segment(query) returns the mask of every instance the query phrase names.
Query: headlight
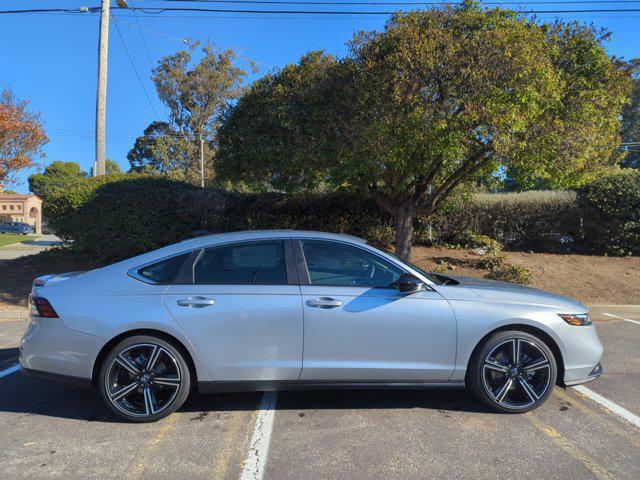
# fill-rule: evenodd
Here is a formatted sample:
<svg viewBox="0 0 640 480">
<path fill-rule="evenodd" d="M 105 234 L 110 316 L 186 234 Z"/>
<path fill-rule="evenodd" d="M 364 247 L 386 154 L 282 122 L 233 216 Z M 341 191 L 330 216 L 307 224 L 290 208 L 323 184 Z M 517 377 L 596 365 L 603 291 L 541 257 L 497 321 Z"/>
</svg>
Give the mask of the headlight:
<svg viewBox="0 0 640 480">
<path fill-rule="evenodd" d="M 571 325 L 578 326 L 587 326 L 592 324 L 588 314 L 558 314 L 564 321 Z"/>
</svg>

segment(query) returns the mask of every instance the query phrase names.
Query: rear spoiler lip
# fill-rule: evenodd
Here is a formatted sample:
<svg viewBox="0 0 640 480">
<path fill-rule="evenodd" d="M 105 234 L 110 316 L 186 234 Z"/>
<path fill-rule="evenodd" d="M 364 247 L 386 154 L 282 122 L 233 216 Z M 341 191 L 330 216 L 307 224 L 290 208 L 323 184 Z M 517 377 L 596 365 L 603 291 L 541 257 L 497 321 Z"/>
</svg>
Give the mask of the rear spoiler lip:
<svg viewBox="0 0 640 480">
<path fill-rule="evenodd" d="M 71 278 L 75 277 L 86 272 L 84 271 L 73 271 L 75 272 L 70 272 L 58 274 L 50 274 L 41 276 L 34 279 L 33 284 L 33 288 L 39 288 Z"/>
</svg>

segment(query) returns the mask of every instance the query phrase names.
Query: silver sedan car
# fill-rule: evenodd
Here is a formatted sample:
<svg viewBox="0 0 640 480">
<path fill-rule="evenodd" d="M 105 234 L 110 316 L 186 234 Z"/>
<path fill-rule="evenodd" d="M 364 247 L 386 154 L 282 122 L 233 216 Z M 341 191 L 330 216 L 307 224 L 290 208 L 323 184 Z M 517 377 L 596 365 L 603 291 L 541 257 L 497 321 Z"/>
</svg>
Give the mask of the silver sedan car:
<svg viewBox="0 0 640 480">
<path fill-rule="evenodd" d="M 487 406 L 502 412 L 523 413 L 542 405 L 555 385 L 572 386 L 599 377 L 603 349 L 584 305 L 570 298 L 507 283 L 432 274 L 351 236 L 313 232 L 272 230 L 220 234 L 194 238 L 96 270 L 44 276 L 33 281 L 30 322 L 20 346 L 20 362 L 24 371 L 33 376 L 79 382 L 97 387 L 108 408 L 121 417 L 134 422 L 156 421 L 179 408 L 193 389 L 210 392 L 313 388 L 470 388 Z"/>
</svg>

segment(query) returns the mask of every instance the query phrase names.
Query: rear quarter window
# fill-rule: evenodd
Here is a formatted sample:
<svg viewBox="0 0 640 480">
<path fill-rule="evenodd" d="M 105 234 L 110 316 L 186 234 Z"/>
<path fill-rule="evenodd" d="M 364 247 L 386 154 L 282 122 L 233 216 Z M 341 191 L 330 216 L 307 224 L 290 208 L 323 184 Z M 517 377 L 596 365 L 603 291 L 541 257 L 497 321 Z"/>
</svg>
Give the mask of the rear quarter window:
<svg viewBox="0 0 640 480">
<path fill-rule="evenodd" d="M 191 254 L 188 252 L 183 254 L 168 258 L 152 264 L 137 269 L 136 272 L 138 279 L 155 284 L 170 284 L 173 280 L 187 258 Z"/>
</svg>

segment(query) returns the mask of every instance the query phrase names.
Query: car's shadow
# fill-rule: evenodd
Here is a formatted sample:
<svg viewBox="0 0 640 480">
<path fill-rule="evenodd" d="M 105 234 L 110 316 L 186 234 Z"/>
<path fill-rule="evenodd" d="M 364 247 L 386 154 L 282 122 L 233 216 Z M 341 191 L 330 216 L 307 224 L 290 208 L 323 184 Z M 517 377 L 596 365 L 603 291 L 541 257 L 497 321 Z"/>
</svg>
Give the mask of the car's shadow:
<svg viewBox="0 0 640 480">
<path fill-rule="evenodd" d="M 369 409 L 421 409 L 445 411 L 459 411 L 484 413 L 490 411 L 470 394 L 463 390 L 316 390 L 312 391 L 301 391 L 279 392 L 276 410 Z M 28 377 L 19 371 L 0 379 L 0 412 L 56 417 L 91 422 L 120 422 L 117 418 L 108 411 L 95 389 L 81 388 L 52 383 Z M 181 408 L 180 412 L 252 411 L 258 408 L 263 393 L 258 392 L 200 395 L 194 392 Z M 6 350 L 18 349 L 0 349 L 0 359 L 7 358 Z"/>
</svg>

